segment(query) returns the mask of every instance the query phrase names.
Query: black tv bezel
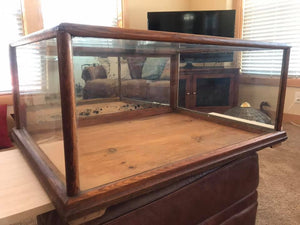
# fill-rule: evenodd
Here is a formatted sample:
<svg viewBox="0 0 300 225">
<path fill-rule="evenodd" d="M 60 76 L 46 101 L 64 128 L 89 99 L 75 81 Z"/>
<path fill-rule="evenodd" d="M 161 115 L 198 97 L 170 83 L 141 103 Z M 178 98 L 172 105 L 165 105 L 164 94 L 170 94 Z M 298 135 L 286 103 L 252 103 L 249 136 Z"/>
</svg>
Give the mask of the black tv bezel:
<svg viewBox="0 0 300 225">
<path fill-rule="evenodd" d="M 217 52 L 219 53 L 189 53 L 181 54 L 180 60 L 183 64 L 185 62 L 187 63 L 187 67 L 191 67 L 192 63 L 215 63 L 232 62 L 233 60 L 233 52 L 229 52 L 223 53 Z M 231 34 L 229 35 L 213 35 L 211 36 L 228 37 L 234 37 L 235 29 L 235 20 L 236 10 L 200 10 L 195 11 L 167 11 L 149 12 L 147 13 L 147 17 L 148 29 L 151 30 L 157 30 L 155 29 L 150 29 L 154 26 L 150 26 L 149 15 L 160 14 L 166 14 L 164 15 L 173 14 L 180 14 L 181 17 L 183 15 L 181 14 L 192 13 L 200 13 L 202 14 L 216 12 L 214 13 L 226 12 L 231 13 L 233 17 L 231 22 L 233 26 L 230 32 L 227 32 Z M 177 31 L 173 29 L 158 29 L 158 31 L 174 32 L 185 33 L 190 33 L 192 32 L 180 32 L 179 29 Z M 194 34 L 206 35 L 210 35 L 211 34 L 203 33 L 192 33 Z"/>
</svg>

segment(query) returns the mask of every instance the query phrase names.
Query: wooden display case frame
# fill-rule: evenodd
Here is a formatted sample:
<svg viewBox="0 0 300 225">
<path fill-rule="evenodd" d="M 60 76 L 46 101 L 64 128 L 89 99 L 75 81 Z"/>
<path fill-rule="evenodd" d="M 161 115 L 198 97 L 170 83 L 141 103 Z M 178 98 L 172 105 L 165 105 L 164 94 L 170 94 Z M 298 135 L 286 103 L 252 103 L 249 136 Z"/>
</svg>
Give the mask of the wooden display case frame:
<svg viewBox="0 0 300 225">
<path fill-rule="evenodd" d="M 83 25 L 69 24 L 64 23 L 54 28 L 38 32 L 24 37 L 10 45 L 10 56 L 13 86 L 13 95 L 16 126 L 13 132 L 14 139 L 23 152 L 62 217 L 67 221 L 72 221 L 86 215 L 98 212 L 110 206 L 158 189 L 166 186 L 174 182 L 200 172 L 222 165 L 240 157 L 261 149 L 284 141 L 287 137 L 286 132 L 281 131 L 290 50 L 289 45 L 259 42 L 199 35 L 125 29 Z M 275 129 L 270 133 L 230 146 L 225 147 L 205 156 L 192 157 L 166 166 L 143 173 L 130 179 L 126 179 L 85 191 L 79 191 L 78 156 L 76 128 L 77 124 L 75 111 L 76 107 L 74 88 L 72 58 L 74 52 L 83 50 L 78 48 L 72 49 L 71 37 L 88 37 L 155 41 L 237 47 L 241 49 L 249 47 L 271 49 L 283 49 L 283 58 L 276 114 Z M 59 179 L 49 165 L 45 164 L 39 153 L 40 149 L 32 140 L 26 130 L 21 126 L 19 85 L 16 52 L 16 47 L 52 38 L 57 38 L 57 46 L 59 62 L 59 72 L 62 109 L 62 119 L 66 175 L 66 185 Z M 138 54 L 169 56 L 171 60 L 170 99 L 170 106 L 168 111 L 178 112 L 194 117 L 225 124 L 229 126 L 239 127 L 256 131 L 257 127 L 239 122 L 182 109 L 177 106 L 178 95 L 179 65 L 179 48 L 173 51 L 153 51 L 139 52 Z M 134 54 L 109 49 L 107 54 L 116 56 Z"/>
</svg>

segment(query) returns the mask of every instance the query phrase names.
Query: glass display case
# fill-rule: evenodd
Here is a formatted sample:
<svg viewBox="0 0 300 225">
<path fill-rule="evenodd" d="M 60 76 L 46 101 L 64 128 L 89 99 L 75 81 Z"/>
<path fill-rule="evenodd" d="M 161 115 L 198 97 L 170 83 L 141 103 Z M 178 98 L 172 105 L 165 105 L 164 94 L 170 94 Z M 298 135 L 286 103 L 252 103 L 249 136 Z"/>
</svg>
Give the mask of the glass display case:
<svg viewBox="0 0 300 225">
<path fill-rule="evenodd" d="M 104 208 L 154 190 L 176 180 L 187 177 L 201 167 L 211 168 L 222 163 L 226 163 L 240 155 L 276 144 L 286 139 L 286 133 L 281 131 L 283 108 L 290 46 L 282 44 L 255 42 L 235 39 L 152 31 L 144 31 L 71 24 L 62 24 L 52 29 L 42 31 L 25 37 L 9 46 L 14 93 L 14 105 L 16 125 L 13 134 L 16 143 L 21 147 L 61 215 L 69 220 L 100 207 Z M 281 58 L 276 65 L 277 77 L 267 91 L 263 84 L 254 79 L 245 80 L 242 70 L 241 55 L 253 52 L 262 58 L 275 50 Z M 185 65 L 181 61 L 181 54 L 212 58 L 207 62 Z M 221 63 L 218 57 L 227 56 L 231 59 Z M 262 64 L 258 76 L 264 77 L 264 69 Z"/>
</svg>

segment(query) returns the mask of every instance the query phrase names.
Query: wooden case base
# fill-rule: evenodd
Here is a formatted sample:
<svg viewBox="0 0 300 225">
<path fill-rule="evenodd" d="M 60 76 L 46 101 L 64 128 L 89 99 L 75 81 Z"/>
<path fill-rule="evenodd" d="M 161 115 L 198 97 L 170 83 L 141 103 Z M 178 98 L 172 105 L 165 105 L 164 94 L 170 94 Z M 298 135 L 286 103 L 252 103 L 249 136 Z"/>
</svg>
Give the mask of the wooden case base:
<svg viewBox="0 0 300 225">
<path fill-rule="evenodd" d="M 158 225 L 209 224 L 255 224 L 255 219 L 257 204 L 257 194 L 256 190 L 258 183 L 258 158 L 256 152 L 243 158 L 234 161 L 225 165 L 190 177 L 173 183 L 164 188 L 125 202 L 109 207 L 106 211 L 103 216 L 88 222 L 82 223 L 88 225 L 104 224 L 111 225 L 123 225 L 136 224 L 151 225 L 155 224 Z M 65 224 L 60 218 L 56 212 L 52 211 L 38 217 L 38 225 Z"/>
</svg>

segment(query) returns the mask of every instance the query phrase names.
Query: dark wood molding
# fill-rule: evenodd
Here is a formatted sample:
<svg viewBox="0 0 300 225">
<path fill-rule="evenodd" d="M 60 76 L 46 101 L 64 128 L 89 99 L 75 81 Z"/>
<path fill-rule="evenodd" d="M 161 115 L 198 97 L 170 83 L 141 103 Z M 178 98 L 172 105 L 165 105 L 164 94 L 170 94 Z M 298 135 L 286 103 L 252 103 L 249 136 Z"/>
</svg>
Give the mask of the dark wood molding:
<svg viewBox="0 0 300 225">
<path fill-rule="evenodd" d="M 66 195 L 66 189 L 64 183 L 58 178 L 57 174 L 55 174 L 54 170 L 47 165 L 44 160 L 41 160 L 42 156 L 41 151 L 37 145 L 32 140 L 26 130 L 22 129 L 15 129 L 15 127 L 12 131 L 12 135 L 14 140 L 20 148 L 22 153 L 26 158 L 34 172 L 37 177 L 38 177 L 41 184 L 46 191 L 49 197 L 59 212 L 65 212 L 65 205 L 68 199 Z"/>
<path fill-rule="evenodd" d="M 58 28 L 56 27 L 53 28 L 39 31 L 38 31 L 31 34 L 27 35 L 15 42 L 11 43 L 11 46 L 14 47 L 20 46 L 37 42 L 53 38 L 56 38 Z"/>
<path fill-rule="evenodd" d="M 180 75 L 191 75 L 195 74 L 196 71 L 198 75 L 199 74 L 202 74 L 203 76 L 207 74 L 221 74 L 218 76 L 222 76 L 222 74 L 227 74 L 229 75 L 234 74 L 238 74 L 239 72 L 239 68 L 199 68 L 195 67 L 197 68 L 188 69 L 184 68 L 180 68 Z M 206 76 L 209 77 L 209 75 Z"/>
<path fill-rule="evenodd" d="M 196 44 L 200 42 L 203 44 L 220 45 L 232 46 L 241 47 L 252 47 L 263 48 L 282 49 L 289 48 L 289 46 L 284 44 L 278 43 L 270 43 L 229 38 L 221 37 L 216 37 L 201 35 L 196 35 L 180 33 L 167 32 L 144 30 L 140 30 L 120 28 L 110 27 L 103 27 L 88 25 L 82 25 L 67 23 L 62 23 L 56 28 L 59 30 L 65 31 L 75 36 L 86 37 L 97 37 L 119 39 L 143 40 L 154 41 L 162 41 L 184 43 Z"/>
<path fill-rule="evenodd" d="M 61 106 L 63 129 L 64 144 L 65 162 L 66 178 L 67 192 L 68 196 L 75 196 L 79 191 L 79 181 L 78 158 L 77 133 L 76 114 L 75 89 L 74 85 L 72 52 L 71 35 L 65 32 L 60 31 L 57 35 L 57 45 L 59 64 L 60 93 L 61 95 Z"/>
<path fill-rule="evenodd" d="M 162 107 L 152 108 L 148 108 L 140 110 L 127 111 L 123 112 L 118 112 L 107 114 L 102 114 L 98 116 L 82 118 L 83 119 L 78 120 L 78 127 L 80 127 L 99 124 L 103 123 L 107 123 L 117 121 L 121 121 L 133 119 L 137 119 L 146 117 L 151 116 L 158 115 L 171 112 L 172 111 L 170 107 L 166 106 L 160 106 Z"/>
<path fill-rule="evenodd" d="M 21 128 L 20 113 L 20 95 L 19 86 L 18 69 L 16 52 L 16 48 L 11 46 L 9 46 L 10 62 L 11 76 L 12 78 L 13 94 L 14 109 L 15 119 L 16 128 L 19 129 Z"/>
<path fill-rule="evenodd" d="M 283 52 L 283 56 L 281 72 L 279 87 L 279 91 L 278 96 L 276 113 L 275 130 L 280 131 L 282 126 L 283 114 L 285 98 L 287 82 L 288 72 L 289 63 L 290 55 L 290 49 L 285 49 Z"/>
<path fill-rule="evenodd" d="M 121 74 L 121 61 L 120 56 L 117 57 L 118 61 L 118 91 L 119 99 L 121 102 L 122 98 L 122 90 L 121 79 L 122 81 Z"/>
<path fill-rule="evenodd" d="M 264 75 L 258 76 L 259 75 L 241 74 L 240 78 L 240 82 L 241 84 L 258 85 L 274 86 L 278 87 L 279 85 L 280 79 L 276 77 Z"/>
<path fill-rule="evenodd" d="M 179 54 L 177 54 L 171 56 L 170 65 L 170 106 L 173 110 L 177 108 L 178 106 L 178 95 L 179 77 L 179 70 L 180 58 Z"/>
<path fill-rule="evenodd" d="M 184 108 L 179 108 L 175 111 L 179 113 L 190 116 L 194 118 L 200 119 L 213 122 L 227 126 L 240 129 L 242 130 L 246 130 L 250 132 L 256 133 L 267 132 L 271 132 L 275 131 L 272 129 L 256 125 L 239 121 L 237 120 L 233 120 L 214 115 L 203 112 L 188 109 Z"/>
<path fill-rule="evenodd" d="M 233 0 L 232 2 L 233 10 L 234 8 L 236 12 L 235 21 L 235 32 L 234 37 L 237 38 L 242 38 L 243 22 L 243 0 Z"/>
<path fill-rule="evenodd" d="M 174 49 L 162 49 L 164 50 L 156 49 L 135 49 L 109 48 L 89 47 L 79 47 L 75 46 L 77 47 L 73 47 L 73 50 L 74 56 L 91 56 L 100 57 L 98 56 L 105 57 L 133 57 L 137 55 L 144 55 L 150 57 L 170 57 L 170 55 L 176 54 L 178 50 Z"/>
<path fill-rule="evenodd" d="M 103 27 L 99 26 L 85 25 L 66 23 L 63 23 L 55 27 L 47 30 L 43 30 L 32 34 L 23 38 L 16 42 L 11 44 L 13 46 L 18 46 L 51 38 L 55 37 L 56 33 L 59 31 L 67 32 L 73 36 L 88 37 L 99 37 L 103 38 L 124 39 L 138 40 L 159 41 L 170 42 L 185 43 L 196 44 L 200 42 L 202 44 L 227 46 L 246 47 L 268 48 L 275 49 L 285 49 L 290 48 L 289 46 L 284 44 L 278 43 L 270 43 L 230 38 L 220 37 L 216 37 L 201 35 L 196 35 L 180 33 L 166 32 L 157 31 L 141 30 L 130 29 L 110 27 Z"/>
</svg>

